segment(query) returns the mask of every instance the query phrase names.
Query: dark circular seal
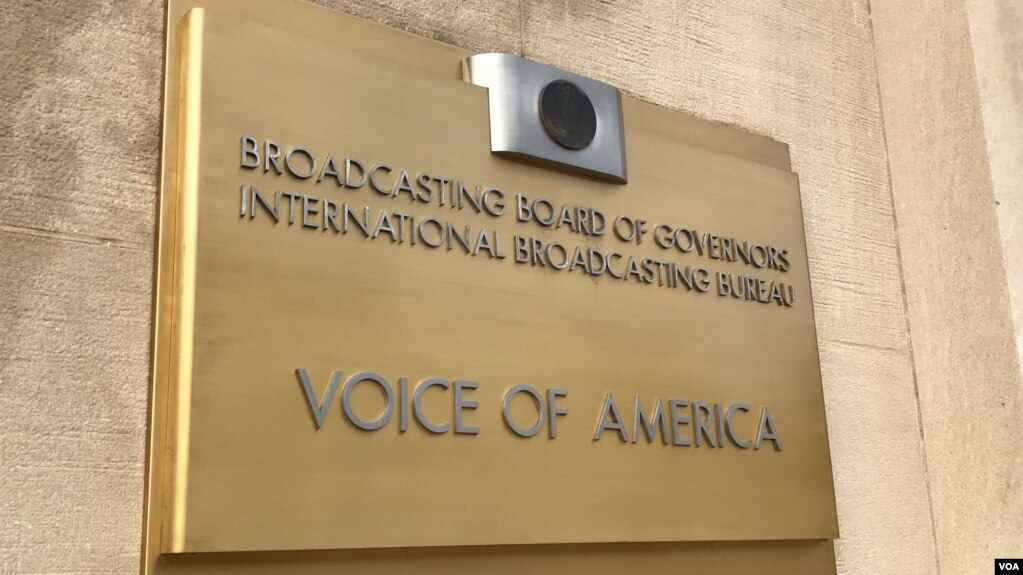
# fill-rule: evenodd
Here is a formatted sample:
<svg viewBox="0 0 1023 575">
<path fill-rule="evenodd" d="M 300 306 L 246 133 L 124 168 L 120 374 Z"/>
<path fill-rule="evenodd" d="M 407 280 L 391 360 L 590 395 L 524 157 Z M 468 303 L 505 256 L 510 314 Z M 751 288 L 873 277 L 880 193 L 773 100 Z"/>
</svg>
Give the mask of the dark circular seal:
<svg viewBox="0 0 1023 575">
<path fill-rule="evenodd" d="M 588 96 L 575 84 L 564 80 L 554 80 L 545 86 L 541 92 L 539 100 L 540 118 L 547 134 L 559 145 L 572 150 L 578 150 L 586 147 L 592 142 L 596 131 L 596 116 L 594 108 Z"/>
</svg>

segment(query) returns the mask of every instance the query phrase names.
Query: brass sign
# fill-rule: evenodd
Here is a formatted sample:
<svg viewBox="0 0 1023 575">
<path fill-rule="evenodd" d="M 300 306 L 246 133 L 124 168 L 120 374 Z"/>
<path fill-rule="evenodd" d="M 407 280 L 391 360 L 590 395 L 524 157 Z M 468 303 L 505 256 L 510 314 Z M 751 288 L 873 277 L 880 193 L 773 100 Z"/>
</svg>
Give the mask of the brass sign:
<svg viewBox="0 0 1023 575">
<path fill-rule="evenodd" d="M 278 572 L 326 572 L 339 565 L 366 572 L 479 572 L 454 558 L 442 569 L 435 560 L 469 546 L 498 558 L 504 545 L 525 545 L 507 565 L 558 564 L 558 552 L 642 563 L 659 553 L 692 565 L 663 565 L 672 574 L 702 565 L 759 564 L 763 573 L 835 572 L 830 540 L 838 533 L 798 184 L 785 145 L 624 98 L 621 103 L 628 163 L 627 185 L 549 169 L 491 153 L 487 89 L 462 80 L 464 51 L 303 4 L 172 0 L 168 11 L 169 40 L 145 567 L 151 573 L 255 570 L 245 553 L 275 552 Z M 325 557 L 310 551 L 402 547 L 402 553 L 341 551 Z M 529 544 L 580 544 L 539 548 Z"/>
</svg>

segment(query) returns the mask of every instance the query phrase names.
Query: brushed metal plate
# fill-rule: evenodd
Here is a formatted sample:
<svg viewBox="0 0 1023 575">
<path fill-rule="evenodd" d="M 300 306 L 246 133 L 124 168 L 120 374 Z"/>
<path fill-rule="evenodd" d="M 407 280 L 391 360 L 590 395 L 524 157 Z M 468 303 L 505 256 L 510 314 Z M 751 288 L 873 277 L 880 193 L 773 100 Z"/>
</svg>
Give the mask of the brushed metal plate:
<svg viewBox="0 0 1023 575">
<path fill-rule="evenodd" d="M 480 562 L 563 572 L 582 562 L 601 572 L 624 561 L 672 573 L 741 561 L 766 573 L 835 572 L 829 541 L 837 531 L 797 183 L 784 145 L 625 99 L 622 104 L 632 158 L 630 181 L 625 187 L 505 161 L 489 152 L 488 93 L 459 79 L 458 66 L 466 52 L 299 2 L 171 0 L 168 11 L 169 32 L 147 500 L 144 567 L 150 573 L 229 572 L 231 568 L 315 574 L 346 566 L 354 572 L 477 572 Z M 282 224 L 237 219 L 238 183 L 326 196 L 315 184 L 254 177 L 238 168 L 238 137 L 248 133 L 413 168 L 439 170 L 515 192 L 699 225 L 783 243 L 791 248 L 800 307 L 780 311 L 714 298 L 691 300 L 670 292 L 555 275 L 526 267 L 350 241 Z M 388 375 L 471 377 L 480 381 L 479 437 L 358 431 L 334 404 L 323 428 L 316 432 L 293 369 L 306 366 L 321 395 L 332 370 L 376 369 Z M 782 453 L 697 450 L 591 441 L 595 419 L 605 393 L 770 403 L 787 442 Z M 491 412 L 512 382 L 571 387 L 573 416 L 556 441 L 521 442 Z M 450 398 L 439 395 L 424 404 L 430 413 L 445 414 Z M 370 553 L 312 551 L 356 547 L 403 548 Z M 346 198 L 378 209 L 389 201 L 364 195 Z M 505 233 L 532 232 L 522 224 L 501 224 Z M 452 215 L 456 223 L 479 223 L 474 217 Z M 200 19 L 185 16 L 195 7 L 206 9 Z M 674 543 L 709 539 L 736 543 Z M 551 239 L 573 240 L 561 229 Z M 622 541 L 665 541 L 632 546 Z"/>
</svg>

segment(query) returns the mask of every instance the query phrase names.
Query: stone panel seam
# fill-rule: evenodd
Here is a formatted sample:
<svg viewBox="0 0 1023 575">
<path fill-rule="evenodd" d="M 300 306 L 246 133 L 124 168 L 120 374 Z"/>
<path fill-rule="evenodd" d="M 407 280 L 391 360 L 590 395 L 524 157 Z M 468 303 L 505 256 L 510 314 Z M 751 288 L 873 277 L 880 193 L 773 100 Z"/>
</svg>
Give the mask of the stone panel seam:
<svg viewBox="0 0 1023 575">
<path fill-rule="evenodd" d="M 59 232 L 38 228 L 0 224 L 0 232 L 64 241 L 83 244 L 104 246 L 148 253 L 152 253 L 152 246 L 144 243 L 112 238 L 105 238 L 67 232 Z"/>
<path fill-rule="evenodd" d="M 898 270 L 900 292 L 902 299 L 908 352 L 910 360 L 920 448 L 924 469 L 924 478 L 927 497 L 936 575 L 942 575 L 938 546 L 931 480 L 931 475 L 925 441 L 916 362 L 909 317 L 908 301 L 901 248 L 899 224 L 895 206 L 895 198 L 892 180 L 890 157 L 888 149 L 887 124 L 885 119 L 884 102 L 880 81 L 879 68 L 877 60 L 877 44 L 874 30 L 871 0 L 865 0 L 868 15 L 867 19 L 871 41 L 875 83 L 877 92 L 878 110 L 880 118 L 880 129 L 883 148 L 887 182 L 890 198 L 890 207 L 894 233 L 894 245 Z"/>
<path fill-rule="evenodd" d="M 858 348 L 875 351 L 886 351 L 898 353 L 900 354 L 906 351 L 905 349 L 882 345 L 874 345 L 840 339 L 828 338 L 820 338 L 820 343 L 825 344 L 833 344 Z"/>
</svg>

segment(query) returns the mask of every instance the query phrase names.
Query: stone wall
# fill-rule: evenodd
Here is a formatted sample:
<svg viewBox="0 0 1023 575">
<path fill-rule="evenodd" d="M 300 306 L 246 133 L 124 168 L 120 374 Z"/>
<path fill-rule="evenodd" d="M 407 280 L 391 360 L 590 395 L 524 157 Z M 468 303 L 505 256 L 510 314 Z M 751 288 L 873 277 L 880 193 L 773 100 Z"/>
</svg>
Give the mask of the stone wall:
<svg viewBox="0 0 1023 575">
<path fill-rule="evenodd" d="M 940 573 L 949 574 L 991 572 L 994 557 L 1013 557 L 1023 552 L 1023 390 L 1009 288 L 1012 278 L 1017 307 L 1020 303 L 1019 273 L 1023 263 L 1022 242 L 1011 234 L 1012 219 L 1022 223 L 1019 165 L 1011 157 L 1019 155 L 1021 142 L 1019 102 L 1021 76 L 995 47 L 1019 34 L 1011 18 L 996 14 L 999 7 L 1008 15 L 1017 3 L 997 1 L 982 3 L 942 0 L 924 3 L 888 0 L 875 4 L 876 49 L 896 217 L 916 371 Z M 972 6 L 977 34 L 972 36 L 967 6 Z"/>
<path fill-rule="evenodd" d="M 998 219 L 1015 328 L 1017 351 L 1023 359 L 1023 192 L 1023 172 L 1019 169 L 1023 162 L 1023 94 L 1023 3 L 1010 0 L 968 0 L 967 9 L 991 178 L 994 206 Z"/>
<path fill-rule="evenodd" d="M 513 52 L 618 85 L 630 96 L 767 135 L 788 143 L 801 181 L 841 531 L 836 547 L 840 574 L 914 573 L 941 574 L 978 572 L 955 559 L 968 551 L 979 557 L 995 548 L 978 547 L 989 525 L 956 548 L 952 518 L 968 510 L 946 499 L 968 485 L 947 479 L 957 471 L 950 440 L 988 440 L 943 429 L 939 410 L 949 406 L 924 392 L 961 376 L 958 395 L 982 383 L 952 359 L 927 363 L 920 375 L 920 409 L 913 357 L 939 358 L 951 332 L 913 303 L 927 300 L 928 256 L 922 249 L 926 229 L 913 227 L 914 239 L 897 241 L 890 175 L 898 195 L 915 187 L 888 170 L 884 128 L 908 142 L 892 160 L 893 170 L 922 171 L 913 161 L 912 114 L 886 105 L 883 123 L 876 61 L 883 73 L 880 94 L 906 83 L 897 62 L 900 35 L 893 33 L 875 56 L 871 17 L 866 0 L 689 1 L 476 0 L 322 0 L 321 4 L 476 51 Z M 6 66 L 0 96 L 0 327 L 0 573 L 129 573 L 137 571 L 141 521 L 163 44 L 163 6 L 154 1 L 10 0 L 1 9 L 0 55 Z M 960 318 L 1000 322 L 1003 298 L 983 290 L 969 297 L 998 300 L 975 315 L 956 308 Z M 939 464 L 934 495 L 948 513 L 938 513 L 938 554 L 928 492 L 928 467 L 933 474 Z M 899 245 L 916 279 L 907 278 L 909 323 L 900 267 Z M 1011 372 L 990 373 L 1002 391 L 1010 390 Z M 920 206 L 896 201 L 902 223 Z M 992 471 L 982 450 L 968 464 Z M 992 368 L 997 358 L 979 357 L 969 367 Z M 976 221 L 997 238 L 997 220 Z M 1015 487 L 1006 503 L 1019 506 L 1019 483 Z M 1005 414 L 1019 413 L 1018 393 Z M 892 7 L 893 22 L 909 10 Z"/>
</svg>

